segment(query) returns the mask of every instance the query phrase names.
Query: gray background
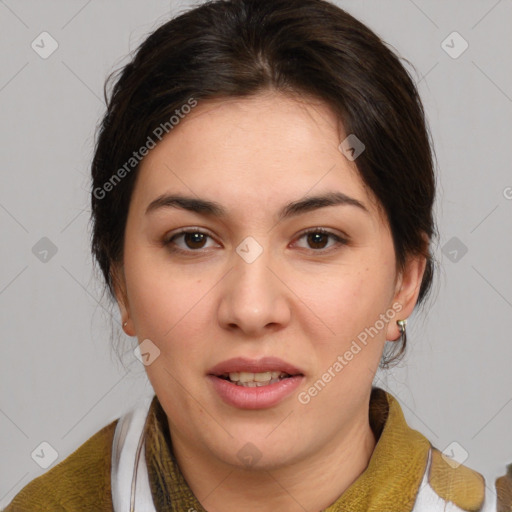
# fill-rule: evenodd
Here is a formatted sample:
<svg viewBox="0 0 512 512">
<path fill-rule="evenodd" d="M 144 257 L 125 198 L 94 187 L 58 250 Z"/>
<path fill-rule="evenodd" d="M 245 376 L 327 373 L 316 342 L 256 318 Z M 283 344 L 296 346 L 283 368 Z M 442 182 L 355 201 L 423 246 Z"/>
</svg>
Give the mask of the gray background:
<svg viewBox="0 0 512 512">
<path fill-rule="evenodd" d="M 55 465 L 105 425 L 125 412 L 137 399 L 152 392 L 141 363 L 133 357 L 134 339 L 124 339 L 125 367 L 118 362 L 110 346 L 110 323 L 119 333 L 119 313 L 101 297 L 101 284 L 94 275 L 89 250 L 89 171 L 95 127 L 104 110 L 102 94 L 105 75 L 127 61 L 127 56 L 152 30 L 191 3 L 171 1 L 26 1 L 0 0 L 0 63 L 1 153 L 0 224 L 2 232 L 0 278 L 1 371 L 0 376 L 0 506 L 5 506 L 24 485 L 44 471 L 30 455 L 45 440 L 59 453 Z M 433 133 L 439 167 L 439 192 L 437 209 L 441 241 L 434 251 L 442 267 L 437 277 L 437 296 L 427 314 L 414 314 L 408 325 L 409 351 L 401 367 L 377 375 L 376 384 L 387 388 L 398 398 L 409 424 L 423 433 L 442 451 L 454 442 L 469 454 L 464 463 L 492 480 L 512 461 L 512 270 L 512 175 L 509 155 L 512 139 L 512 2 L 508 0 L 438 1 L 414 0 L 349 0 L 336 2 L 364 22 L 417 67 L 416 77 Z M 30 45 L 44 30 L 50 33 L 60 46 L 45 60 Z M 455 59 L 445 51 L 460 52 L 462 41 L 452 36 L 442 43 L 455 30 L 470 44 L 466 51 Z M 48 237 L 58 252 L 41 253 L 49 243 L 41 238 Z"/>
</svg>

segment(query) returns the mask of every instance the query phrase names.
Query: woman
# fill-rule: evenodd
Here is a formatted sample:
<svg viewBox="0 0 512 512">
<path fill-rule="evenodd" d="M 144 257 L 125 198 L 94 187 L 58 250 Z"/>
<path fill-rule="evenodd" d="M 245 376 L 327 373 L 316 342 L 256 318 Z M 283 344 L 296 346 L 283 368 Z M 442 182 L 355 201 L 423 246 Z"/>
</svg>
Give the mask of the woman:
<svg viewBox="0 0 512 512">
<path fill-rule="evenodd" d="M 125 333 L 139 339 L 139 355 L 156 395 L 97 433 L 64 461 L 25 487 L 7 508 L 8 512 L 25 510 L 264 511 L 456 511 L 497 510 L 496 498 L 478 472 L 447 459 L 427 438 L 407 425 L 396 398 L 372 384 L 379 363 L 385 366 L 402 356 L 406 342 L 406 322 L 416 306 L 424 302 L 432 284 L 434 264 L 429 248 L 437 232 L 432 212 L 436 188 L 431 146 L 422 105 L 413 81 L 395 56 L 373 32 L 339 8 L 323 0 L 219 0 L 202 5 L 166 23 L 149 36 L 116 81 L 100 131 L 92 167 L 93 254 L 120 309 Z M 500 491 L 499 506 L 511 509 Z M 497 488 L 506 490 L 510 480 L 503 478 Z M 388 340 L 392 351 L 383 355 Z"/>
</svg>

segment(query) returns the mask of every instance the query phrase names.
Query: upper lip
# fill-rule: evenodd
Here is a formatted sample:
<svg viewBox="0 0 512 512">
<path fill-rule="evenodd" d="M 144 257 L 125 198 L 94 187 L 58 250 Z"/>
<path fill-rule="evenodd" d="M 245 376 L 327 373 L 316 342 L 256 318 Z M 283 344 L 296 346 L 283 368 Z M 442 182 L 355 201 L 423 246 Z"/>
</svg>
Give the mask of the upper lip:
<svg viewBox="0 0 512 512">
<path fill-rule="evenodd" d="M 238 372 L 261 373 L 271 371 L 280 371 L 292 375 L 303 375 L 302 371 L 293 365 L 275 357 L 264 357 L 256 360 L 242 357 L 237 357 L 222 362 L 216 365 L 209 370 L 207 374 L 219 376 L 227 373 Z"/>
</svg>

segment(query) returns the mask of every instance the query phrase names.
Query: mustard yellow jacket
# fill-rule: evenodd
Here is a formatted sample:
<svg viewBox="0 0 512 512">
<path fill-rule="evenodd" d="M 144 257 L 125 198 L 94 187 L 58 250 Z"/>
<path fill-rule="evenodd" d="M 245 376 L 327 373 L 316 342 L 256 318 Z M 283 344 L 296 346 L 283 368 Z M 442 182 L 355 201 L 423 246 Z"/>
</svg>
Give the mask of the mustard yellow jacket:
<svg viewBox="0 0 512 512">
<path fill-rule="evenodd" d="M 508 466 L 508 474 L 496 480 L 494 488 L 486 492 L 486 483 L 481 474 L 463 465 L 453 463 L 421 434 L 407 425 L 398 401 L 390 394 L 379 388 L 373 388 L 370 403 L 370 425 L 378 441 L 366 469 L 356 480 L 325 512 L 436 512 L 437 510 L 475 512 L 483 511 L 512 512 L 512 465 Z M 25 486 L 6 508 L 4 512 L 30 512 L 113 511 L 112 486 L 112 449 L 115 432 L 121 421 L 117 419 L 100 430 L 64 460 Z M 155 395 L 142 415 L 146 419 L 141 434 L 145 444 L 145 458 L 152 502 L 147 510 L 162 512 L 206 512 L 185 481 L 174 456 L 166 416 Z"/>
</svg>

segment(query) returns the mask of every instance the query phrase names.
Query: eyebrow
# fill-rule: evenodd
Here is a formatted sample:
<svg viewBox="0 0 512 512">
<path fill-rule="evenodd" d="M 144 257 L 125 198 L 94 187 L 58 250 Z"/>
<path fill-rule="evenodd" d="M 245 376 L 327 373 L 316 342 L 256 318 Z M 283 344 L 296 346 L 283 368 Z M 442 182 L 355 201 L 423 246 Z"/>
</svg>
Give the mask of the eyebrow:
<svg viewBox="0 0 512 512">
<path fill-rule="evenodd" d="M 331 206 L 346 205 L 353 206 L 369 214 L 370 212 L 362 202 L 343 193 L 339 192 L 330 192 L 326 194 L 308 197 L 289 203 L 282 208 L 278 215 L 279 221 L 321 208 Z M 227 211 L 220 203 L 209 200 L 177 194 L 165 194 L 158 197 L 150 203 L 146 209 L 146 214 L 150 213 L 163 208 L 178 208 L 208 216 L 223 218 L 227 216 Z"/>
</svg>

